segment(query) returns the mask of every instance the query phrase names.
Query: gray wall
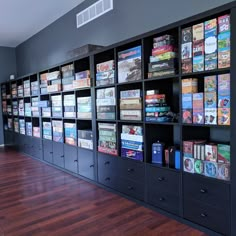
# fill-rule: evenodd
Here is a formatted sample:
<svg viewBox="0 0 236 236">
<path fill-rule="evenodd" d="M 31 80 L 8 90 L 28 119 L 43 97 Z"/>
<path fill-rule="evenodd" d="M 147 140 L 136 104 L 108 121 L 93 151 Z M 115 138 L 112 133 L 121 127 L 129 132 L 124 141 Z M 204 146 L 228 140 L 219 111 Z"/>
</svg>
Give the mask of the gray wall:
<svg viewBox="0 0 236 236">
<path fill-rule="evenodd" d="M 4 47 L 0 47 L 0 83 L 4 82 L 8 80 L 9 80 L 9 76 L 12 74 L 16 75 L 16 57 L 15 50 L 14 48 Z M 4 143 L 3 134 L 3 130 L 2 111 L 2 106 L 1 104 L 0 113 L 0 145 Z M 0 103 L 1 101 L 1 96 L 0 97 Z M 1 90 L 0 89 L 0 93 L 1 95 Z"/>
<path fill-rule="evenodd" d="M 79 29 L 76 28 L 76 21 L 75 17 L 78 12 L 96 1 L 97 0 L 87 0 L 80 5 L 25 42 L 20 45 L 16 48 L 17 64 L 18 75 L 23 75 L 42 70 L 69 59 L 67 52 L 81 46 L 88 44 L 109 45 L 149 31 L 185 18 L 199 13 L 232 1 L 233 0 L 145 0 L 114 0 L 114 10 L 98 18 Z"/>
</svg>

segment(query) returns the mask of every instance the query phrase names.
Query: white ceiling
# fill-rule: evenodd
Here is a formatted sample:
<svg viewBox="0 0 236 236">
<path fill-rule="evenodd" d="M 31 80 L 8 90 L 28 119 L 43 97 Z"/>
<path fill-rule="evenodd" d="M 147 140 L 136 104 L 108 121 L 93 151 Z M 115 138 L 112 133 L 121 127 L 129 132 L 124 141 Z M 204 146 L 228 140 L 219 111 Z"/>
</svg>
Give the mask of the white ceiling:
<svg viewBox="0 0 236 236">
<path fill-rule="evenodd" d="M 29 38 L 53 22 L 65 14 L 85 0 L 0 0 L 0 46 L 15 47 Z"/>
</svg>

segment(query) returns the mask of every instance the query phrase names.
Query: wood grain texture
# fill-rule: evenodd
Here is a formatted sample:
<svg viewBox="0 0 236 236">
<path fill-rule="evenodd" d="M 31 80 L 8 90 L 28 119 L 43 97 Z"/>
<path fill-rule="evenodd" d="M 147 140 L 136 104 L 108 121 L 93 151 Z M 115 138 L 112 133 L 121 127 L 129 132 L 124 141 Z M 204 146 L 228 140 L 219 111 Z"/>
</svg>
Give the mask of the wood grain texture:
<svg viewBox="0 0 236 236">
<path fill-rule="evenodd" d="M 141 236 L 157 235 L 180 236 L 204 236 L 205 234 L 164 216 L 108 191 L 42 163 L 32 159 L 14 151 L 0 149 L 0 236 L 64 236 L 76 235 L 87 236 L 98 235 L 111 236 L 130 235 Z"/>
</svg>

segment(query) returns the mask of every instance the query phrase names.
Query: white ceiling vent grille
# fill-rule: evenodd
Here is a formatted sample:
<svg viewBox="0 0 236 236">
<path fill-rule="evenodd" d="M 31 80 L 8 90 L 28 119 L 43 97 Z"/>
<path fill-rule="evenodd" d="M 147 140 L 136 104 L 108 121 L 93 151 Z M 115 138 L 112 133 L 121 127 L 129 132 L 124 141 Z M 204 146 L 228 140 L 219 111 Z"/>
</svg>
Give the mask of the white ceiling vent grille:
<svg viewBox="0 0 236 236">
<path fill-rule="evenodd" d="M 77 27 L 78 28 L 97 18 L 102 15 L 113 9 L 113 0 L 100 0 L 98 1 L 92 5 L 80 12 L 76 15 Z"/>
</svg>

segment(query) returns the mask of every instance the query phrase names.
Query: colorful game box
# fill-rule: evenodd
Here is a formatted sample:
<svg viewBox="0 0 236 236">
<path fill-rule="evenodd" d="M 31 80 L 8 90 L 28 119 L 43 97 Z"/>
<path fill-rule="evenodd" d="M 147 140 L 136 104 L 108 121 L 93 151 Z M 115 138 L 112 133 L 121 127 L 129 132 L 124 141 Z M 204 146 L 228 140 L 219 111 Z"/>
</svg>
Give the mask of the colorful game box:
<svg viewBox="0 0 236 236">
<path fill-rule="evenodd" d="M 217 76 L 213 75 L 211 76 L 205 76 L 204 79 L 204 92 L 216 92 L 217 90 Z"/>
<path fill-rule="evenodd" d="M 195 158 L 194 163 L 194 173 L 204 175 L 204 161 L 200 160 L 196 160 Z"/>
<path fill-rule="evenodd" d="M 195 93 L 199 92 L 198 91 L 198 79 L 194 78 L 189 78 L 191 79 L 182 79 L 182 94 Z"/>
<path fill-rule="evenodd" d="M 202 23 L 198 23 L 200 24 L 193 25 L 192 27 L 193 41 L 202 40 L 204 37 L 204 24 Z"/>
<path fill-rule="evenodd" d="M 218 153 L 218 162 L 221 163 L 225 163 L 230 164 L 230 145 L 224 144 L 219 144 L 217 145 Z"/>
<path fill-rule="evenodd" d="M 226 31 L 230 31 L 230 16 L 231 15 L 228 14 L 218 17 L 218 29 L 219 33 L 225 32 Z"/>
<path fill-rule="evenodd" d="M 217 123 L 217 108 L 205 108 L 205 117 L 204 121 L 205 119 L 205 124 L 216 125 Z"/>
<path fill-rule="evenodd" d="M 204 165 L 205 176 L 215 178 L 217 178 L 218 174 L 218 164 L 215 162 L 206 161 L 205 160 Z"/>
<path fill-rule="evenodd" d="M 230 125 L 230 108 L 218 108 L 218 125 Z"/>
<path fill-rule="evenodd" d="M 224 164 L 218 163 L 218 179 L 220 179 L 228 181 L 230 180 L 230 165 L 228 164 Z"/>
<path fill-rule="evenodd" d="M 204 124 L 204 100 L 203 93 L 194 93 L 193 96 L 193 123 L 196 124 Z"/>
<path fill-rule="evenodd" d="M 205 92 L 204 95 L 204 101 L 205 109 L 210 108 L 217 108 L 217 105 L 216 92 Z"/>
<path fill-rule="evenodd" d="M 194 160 L 193 158 L 185 157 L 184 155 L 183 165 L 185 173 L 186 172 L 190 173 L 194 173 Z"/>
<path fill-rule="evenodd" d="M 212 37 L 212 36 L 216 36 L 217 34 L 217 19 L 215 18 L 207 21 L 205 21 L 204 26 L 205 26 L 205 30 L 204 35 L 205 33 L 205 38 Z"/>
<path fill-rule="evenodd" d="M 190 42 L 192 42 L 192 28 L 191 27 L 187 27 L 189 28 L 182 29 L 182 44 Z"/>
<path fill-rule="evenodd" d="M 217 156 L 218 158 L 217 154 L 218 156 L 217 151 L 217 145 L 215 144 L 205 144 L 205 159 L 206 161 L 217 162 Z"/>
<path fill-rule="evenodd" d="M 192 107 L 193 109 L 192 104 L 192 94 L 182 94 L 182 122 L 185 123 L 192 123 Z"/>
</svg>

